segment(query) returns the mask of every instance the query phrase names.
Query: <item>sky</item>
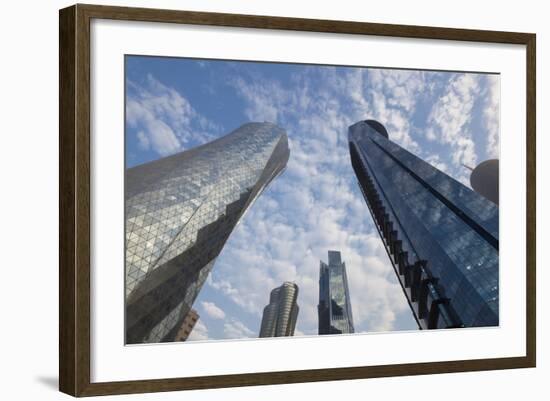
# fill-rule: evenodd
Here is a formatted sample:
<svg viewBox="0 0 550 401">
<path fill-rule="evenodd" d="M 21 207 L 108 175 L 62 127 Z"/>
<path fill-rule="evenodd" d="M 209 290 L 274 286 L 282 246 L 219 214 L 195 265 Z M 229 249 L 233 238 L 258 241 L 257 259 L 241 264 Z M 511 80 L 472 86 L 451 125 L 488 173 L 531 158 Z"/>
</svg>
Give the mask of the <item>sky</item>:
<svg viewBox="0 0 550 401">
<path fill-rule="evenodd" d="M 126 56 L 126 168 L 196 147 L 228 133 L 249 121 L 274 122 L 286 130 L 289 140 L 290 158 L 285 171 L 275 179 L 251 207 L 231 235 L 193 306 L 201 316 L 188 340 L 258 338 L 263 308 L 268 303 L 270 291 L 285 281 L 294 281 L 299 287 L 298 304 L 300 309 L 295 335 L 317 335 L 319 260 L 328 261 L 327 250 L 339 250 L 346 265 L 356 333 L 418 329 L 359 189 L 349 158 L 346 129 L 359 120 L 376 119 L 385 126 L 392 140 L 469 187 L 469 171 L 464 165 L 473 167 L 485 160 L 498 157 L 500 82 L 498 75 L 489 74 L 250 62 L 159 57 Z"/>
</svg>

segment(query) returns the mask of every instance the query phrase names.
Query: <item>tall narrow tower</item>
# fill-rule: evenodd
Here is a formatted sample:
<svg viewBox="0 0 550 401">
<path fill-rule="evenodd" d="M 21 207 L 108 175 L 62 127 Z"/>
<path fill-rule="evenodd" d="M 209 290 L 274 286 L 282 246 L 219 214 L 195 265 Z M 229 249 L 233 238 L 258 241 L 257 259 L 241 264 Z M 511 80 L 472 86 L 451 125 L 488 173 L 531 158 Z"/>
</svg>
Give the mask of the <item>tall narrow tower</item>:
<svg viewBox="0 0 550 401">
<path fill-rule="evenodd" d="M 331 334 L 354 333 L 354 329 L 349 290 L 345 263 L 341 259 L 341 254 L 337 251 L 328 251 L 328 264 L 320 261 L 319 298 L 318 310 L 319 324 L 319 334 Z"/>
<path fill-rule="evenodd" d="M 419 327 L 423 329 L 458 327 L 494 326 L 499 324 L 499 218 L 498 206 L 412 154 L 390 140 L 386 129 L 376 121 L 369 120 L 356 123 L 349 128 L 349 142 L 351 162 L 369 210 Z"/>
<path fill-rule="evenodd" d="M 230 234 L 244 213 L 272 180 L 284 170 L 289 157 L 288 139 L 284 130 L 271 123 L 248 123 L 227 135 L 205 145 L 125 170 L 126 262 L 126 343 L 137 343 L 172 341 L 192 305 Z"/>
<path fill-rule="evenodd" d="M 276 288 L 271 291 L 269 303 L 264 309 L 259 337 L 270 337 L 293 336 L 294 334 L 299 308 L 297 304 L 298 291 L 298 287 L 295 283 L 289 282 L 284 282 L 281 286 Z"/>
</svg>

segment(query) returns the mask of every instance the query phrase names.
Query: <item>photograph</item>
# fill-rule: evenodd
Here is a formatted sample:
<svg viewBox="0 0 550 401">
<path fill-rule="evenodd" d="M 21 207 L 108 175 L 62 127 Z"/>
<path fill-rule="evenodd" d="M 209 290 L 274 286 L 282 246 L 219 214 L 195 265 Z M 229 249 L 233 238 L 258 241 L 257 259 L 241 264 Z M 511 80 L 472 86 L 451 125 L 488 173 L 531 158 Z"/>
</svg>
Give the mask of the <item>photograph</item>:
<svg viewBox="0 0 550 401">
<path fill-rule="evenodd" d="M 447 71 L 370 66 L 305 64 L 246 60 L 207 59 L 126 54 L 124 60 L 125 159 L 124 164 L 124 238 L 119 239 L 125 255 L 124 270 L 125 344 L 234 340 L 327 335 L 366 335 L 370 333 L 443 329 L 470 329 L 499 326 L 499 177 L 500 73 L 489 71 Z"/>
</svg>

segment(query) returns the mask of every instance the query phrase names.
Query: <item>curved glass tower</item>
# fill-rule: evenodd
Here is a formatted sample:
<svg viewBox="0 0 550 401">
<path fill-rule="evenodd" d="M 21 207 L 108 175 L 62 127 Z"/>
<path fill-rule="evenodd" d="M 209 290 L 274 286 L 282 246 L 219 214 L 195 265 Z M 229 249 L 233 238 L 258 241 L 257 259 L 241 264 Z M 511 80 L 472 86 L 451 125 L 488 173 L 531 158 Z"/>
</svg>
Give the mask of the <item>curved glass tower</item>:
<svg viewBox="0 0 550 401">
<path fill-rule="evenodd" d="M 264 308 L 259 337 L 270 337 L 293 336 L 294 334 L 299 308 L 297 304 L 298 287 L 295 283 L 289 282 L 285 282 L 279 287 L 272 290 L 270 296 L 269 304 Z"/>
<path fill-rule="evenodd" d="M 424 329 L 458 327 L 495 326 L 499 324 L 499 215 L 498 206 L 417 157 L 391 141 L 384 127 L 378 122 L 368 120 L 356 123 L 349 128 L 349 143 L 352 166 L 373 219 L 401 285 L 420 328 Z"/>
<path fill-rule="evenodd" d="M 126 343 L 164 342 L 173 340 L 230 234 L 248 208 L 267 186 L 286 166 L 289 156 L 288 140 L 285 131 L 272 123 L 248 123 L 225 136 L 202 146 L 129 169 L 125 172 L 126 266 Z"/>
</svg>

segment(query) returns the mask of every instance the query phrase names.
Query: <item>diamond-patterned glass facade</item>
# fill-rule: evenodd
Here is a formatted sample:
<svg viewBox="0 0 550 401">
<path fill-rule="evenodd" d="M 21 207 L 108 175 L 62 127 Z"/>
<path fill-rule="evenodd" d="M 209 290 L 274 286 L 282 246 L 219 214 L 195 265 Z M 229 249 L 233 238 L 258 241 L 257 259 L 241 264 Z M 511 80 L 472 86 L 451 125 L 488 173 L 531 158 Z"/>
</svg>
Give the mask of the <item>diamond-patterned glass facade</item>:
<svg viewBox="0 0 550 401">
<path fill-rule="evenodd" d="M 498 206 L 412 154 L 390 140 L 384 127 L 376 121 L 369 120 L 356 123 L 349 128 L 349 141 L 351 161 L 366 202 L 419 327 L 423 329 L 461 327 L 495 326 L 499 324 L 499 215 Z"/>
<path fill-rule="evenodd" d="M 341 253 L 337 251 L 328 251 L 328 264 L 320 260 L 319 296 L 318 313 L 319 322 L 318 331 L 319 335 L 330 334 L 354 333 L 354 327 L 347 276 L 345 263 L 341 259 Z"/>
<path fill-rule="evenodd" d="M 126 343 L 140 343 L 172 341 L 211 270 L 217 257 L 233 229 L 246 210 L 264 189 L 286 166 L 289 156 L 288 140 L 285 131 L 271 123 L 248 123 L 227 135 L 205 145 L 148 163 L 127 169 L 125 174 L 126 262 Z"/>
</svg>

